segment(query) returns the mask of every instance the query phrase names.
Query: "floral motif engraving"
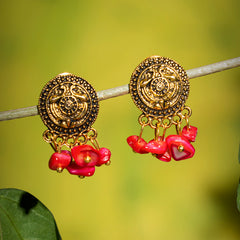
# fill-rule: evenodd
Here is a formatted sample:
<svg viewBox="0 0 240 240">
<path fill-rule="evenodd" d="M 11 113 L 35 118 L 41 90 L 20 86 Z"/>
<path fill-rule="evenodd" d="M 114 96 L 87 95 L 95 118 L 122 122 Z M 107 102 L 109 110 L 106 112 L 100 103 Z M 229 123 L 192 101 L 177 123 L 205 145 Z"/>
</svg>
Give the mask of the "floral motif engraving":
<svg viewBox="0 0 240 240">
<path fill-rule="evenodd" d="M 47 84 L 43 89 L 40 96 L 38 108 L 41 117 L 45 125 L 51 130 L 57 133 L 68 134 L 72 135 L 77 134 L 88 129 L 92 125 L 96 118 L 98 113 L 98 101 L 96 93 L 92 86 L 88 82 L 81 78 L 70 74 L 60 74 L 55 78 L 48 82 Z"/>
<path fill-rule="evenodd" d="M 64 128 L 71 128 L 80 126 L 86 119 L 86 114 L 88 109 L 88 105 L 87 100 L 90 99 L 87 91 L 76 83 L 67 82 L 63 85 L 59 85 L 52 89 L 49 93 L 48 100 L 49 98 L 49 103 L 47 107 L 47 110 L 51 120 L 56 124 Z"/>
<path fill-rule="evenodd" d="M 132 75 L 130 83 L 130 93 L 135 103 L 142 111 L 148 115 L 155 116 L 170 116 L 172 115 L 183 107 L 189 93 L 189 84 L 186 73 L 182 67 L 174 61 L 170 59 L 157 56 L 153 56 L 146 59 L 136 68 Z"/>
</svg>

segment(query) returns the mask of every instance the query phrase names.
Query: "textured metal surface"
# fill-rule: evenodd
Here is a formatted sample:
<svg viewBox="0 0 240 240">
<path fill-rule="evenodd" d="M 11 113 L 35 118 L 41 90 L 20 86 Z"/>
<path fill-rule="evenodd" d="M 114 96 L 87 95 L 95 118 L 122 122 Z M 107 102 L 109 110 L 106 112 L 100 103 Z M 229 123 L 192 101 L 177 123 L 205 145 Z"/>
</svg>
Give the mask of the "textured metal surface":
<svg viewBox="0 0 240 240">
<path fill-rule="evenodd" d="M 57 134 L 76 135 L 90 128 L 97 116 L 99 107 L 98 100 L 96 92 L 92 86 L 85 80 L 72 74 L 68 73 L 64 73 L 57 76 L 46 84 L 41 93 L 39 99 L 38 110 L 43 122 L 49 129 L 53 131 Z"/>
<path fill-rule="evenodd" d="M 186 101 L 189 94 L 189 83 L 187 75 L 184 69 L 177 63 L 173 60 L 166 58 L 158 56 L 154 56 L 147 58 L 139 64 L 132 74 L 129 87 L 131 96 L 134 102 L 139 109 L 147 115 L 161 117 L 171 116 L 175 113 L 179 111 L 184 105 Z"/>
</svg>

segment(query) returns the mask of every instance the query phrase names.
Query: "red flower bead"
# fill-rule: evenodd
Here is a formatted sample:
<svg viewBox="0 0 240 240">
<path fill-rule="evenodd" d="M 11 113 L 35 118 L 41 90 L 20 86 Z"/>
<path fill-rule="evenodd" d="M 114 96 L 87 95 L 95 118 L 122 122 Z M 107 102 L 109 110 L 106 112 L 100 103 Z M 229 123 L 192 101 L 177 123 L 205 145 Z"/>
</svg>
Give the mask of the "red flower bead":
<svg viewBox="0 0 240 240">
<path fill-rule="evenodd" d="M 138 136 L 134 135 L 133 136 L 129 136 L 127 139 L 127 141 L 129 145 L 133 150 L 135 152 L 142 154 L 148 153 L 145 149 L 145 147 L 147 143 L 143 138 L 139 138 Z"/>
<path fill-rule="evenodd" d="M 167 148 L 167 143 L 164 141 L 160 140 L 160 137 L 159 140 L 154 140 L 154 139 L 148 142 L 145 147 L 145 150 L 152 153 L 157 154 L 162 154 L 166 152 Z"/>
<path fill-rule="evenodd" d="M 76 146 L 71 149 L 72 156 L 74 159 L 77 165 L 78 165 L 81 167 L 94 167 L 97 163 L 99 160 L 100 156 L 99 151 L 93 148 L 92 146 L 88 145 L 79 145 L 81 146 Z"/>
<path fill-rule="evenodd" d="M 195 142 L 196 137 L 198 129 L 196 128 L 198 127 L 190 126 L 189 125 L 189 129 L 186 125 L 182 130 L 182 136 L 189 140 L 191 142 Z"/>
<path fill-rule="evenodd" d="M 53 153 L 49 161 L 49 168 L 53 170 L 58 170 L 56 171 L 60 172 L 70 164 L 71 160 L 71 154 L 70 152 L 66 150 L 62 150 L 59 154 L 58 152 Z"/>
<path fill-rule="evenodd" d="M 176 135 L 169 135 L 166 139 L 171 157 L 178 161 L 178 160 L 182 160 L 187 159 L 193 157 L 195 150 L 194 148 L 188 140 L 182 136 Z"/>
<path fill-rule="evenodd" d="M 81 167 L 74 162 L 71 162 L 67 168 L 67 170 L 68 170 L 70 174 L 81 176 L 88 176 L 88 177 L 93 175 L 95 171 L 95 167 Z"/>
<path fill-rule="evenodd" d="M 101 166 L 103 164 L 109 163 L 111 155 L 111 153 L 109 149 L 105 148 L 100 148 L 99 150 L 99 154 L 100 156 L 98 161 L 96 165 L 97 166 Z"/>
<path fill-rule="evenodd" d="M 163 154 L 158 154 L 157 153 L 156 158 L 162 161 L 169 162 L 171 161 L 171 156 L 169 152 L 170 151 L 167 151 Z"/>
</svg>

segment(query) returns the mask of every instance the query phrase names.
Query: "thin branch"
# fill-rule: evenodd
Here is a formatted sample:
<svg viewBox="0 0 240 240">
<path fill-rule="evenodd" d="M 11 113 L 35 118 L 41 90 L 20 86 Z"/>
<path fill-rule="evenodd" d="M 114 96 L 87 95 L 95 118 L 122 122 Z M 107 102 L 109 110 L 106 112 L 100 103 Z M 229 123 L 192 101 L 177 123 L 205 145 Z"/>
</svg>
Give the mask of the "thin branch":
<svg viewBox="0 0 240 240">
<path fill-rule="evenodd" d="M 233 68 L 240 66 L 240 57 L 230 59 L 223 61 L 200 67 L 192 69 L 186 71 L 189 78 L 190 79 L 199 77 L 218 72 Z M 0 121 L 9 120 L 26 117 L 38 115 L 38 113 L 37 106 L 31 106 L 33 107 L 29 107 L 12 110 L 0 112 Z M 97 92 L 98 97 L 99 101 L 105 100 L 111 98 L 116 97 L 130 93 L 129 92 L 129 88 L 127 83 L 126 85 L 104 90 Z"/>
</svg>

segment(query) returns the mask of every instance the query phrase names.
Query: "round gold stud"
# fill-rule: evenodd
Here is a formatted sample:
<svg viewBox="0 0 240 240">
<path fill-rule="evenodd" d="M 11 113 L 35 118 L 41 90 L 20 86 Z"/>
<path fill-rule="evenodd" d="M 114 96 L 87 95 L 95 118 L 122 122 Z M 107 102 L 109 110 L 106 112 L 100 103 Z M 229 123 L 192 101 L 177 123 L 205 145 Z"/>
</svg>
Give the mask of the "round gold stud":
<svg viewBox="0 0 240 240">
<path fill-rule="evenodd" d="M 81 179 L 84 179 L 86 177 L 84 176 L 79 175 L 78 177 Z"/>
<path fill-rule="evenodd" d="M 53 79 L 48 82 L 43 89 L 40 95 L 38 106 L 38 110 L 43 122 L 48 128 L 50 130 L 59 135 L 60 134 L 71 136 L 76 135 L 88 129 L 93 124 L 96 119 L 98 113 L 99 105 L 96 91 L 94 89 L 88 82 L 80 77 L 74 75 L 69 73 L 65 73 L 58 75 Z"/>
<path fill-rule="evenodd" d="M 59 173 L 62 173 L 63 169 L 64 168 L 59 167 L 59 169 L 58 167 L 56 171 Z"/>
<path fill-rule="evenodd" d="M 181 152 L 185 151 L 184 150 L 184 146 L 180 145 L 178 147 L 178 151 Z"/>
<path fill-rule="evenodd" d="M 84 159 L 84 162 L 87 163 L 91 162 L 91 157 L 90 156 L 86 156 Z"/>
<path fill-rule="evenodd" d="M 106 162 L 105 165 L 108 166 L 112 163 L 111 162 L 110 160 Z"/>
<path fill-rule="evenodd" d="M 129 86 L 130 93 L 133 100 L 136 106 L 144 113 L 149 116 L 162 117 L 172 116 L 181 109 L 184 105 L 186 101 L 189 94 L 189 83 L 187 75 L 184 69 L 178 63 L 171 59 L 159 56 L 152 56 L 147 58 L 142 62 L 138 65 L 132 74 Z"/>
</svg>

